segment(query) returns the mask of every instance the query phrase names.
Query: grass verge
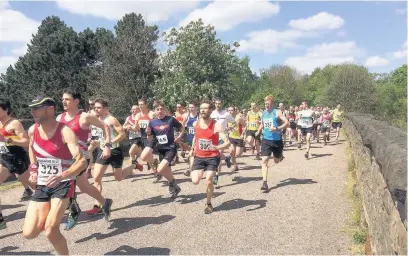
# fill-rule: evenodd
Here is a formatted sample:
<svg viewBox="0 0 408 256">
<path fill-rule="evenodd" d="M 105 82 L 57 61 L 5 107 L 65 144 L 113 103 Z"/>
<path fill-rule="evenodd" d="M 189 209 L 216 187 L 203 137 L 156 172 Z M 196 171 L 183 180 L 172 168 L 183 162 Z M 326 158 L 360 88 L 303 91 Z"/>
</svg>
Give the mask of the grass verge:
<svg viewBox="0 0 408 256">
<path fill-rule="evenodd" d="M 17 181 L 13 182 L 8 182 L 10 183 L 0 185 L 0 191 L 4 191 L 17 187 L 22 186 L 21 182 Z"/>
<path fill-rule="evenodd" d="M 367 227 L 367 223 L 365 222 L 361 197 L 359 192 L 359 188 L 357 180 L 355 162 L 353 157 L 352 150 L 350 145 L 349 138 L 347 138 L 346 142 L 347 169 L 348 167 L 347 197 L 351 203 L 352 207 L 349 220 L 345 229 L 346 233 L 350 236 L 352 243 L 351 248 L 351 253 L 355 255 L 367 254 L 369 250 L 370 252 L 369 245 Z"/>
</svg>

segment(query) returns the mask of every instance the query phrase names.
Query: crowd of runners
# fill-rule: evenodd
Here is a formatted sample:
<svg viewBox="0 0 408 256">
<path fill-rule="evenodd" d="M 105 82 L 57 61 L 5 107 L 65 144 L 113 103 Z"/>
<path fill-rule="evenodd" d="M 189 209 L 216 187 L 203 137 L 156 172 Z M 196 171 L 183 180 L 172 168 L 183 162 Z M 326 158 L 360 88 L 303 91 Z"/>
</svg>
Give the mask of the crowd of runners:
<svg viewBox="0 0 408 256">
<path fill-rule="evenodd" d="M 84 213 L 91 216 L 101 214 L 109 221 L 113 201 L 102 190 L 104 172 L 111 166 L 115 179 L 120 182 L 137 170 L 142 172 L 145 168 L 155 173 L 157 182 L 164 178 L 168 181 L 168 189 L 171 198 L 176 198 L 182 190 L 170 169 L 184 159 L 190 167 L 183 174 L 190 177 L 193 184 L 199 184 L 205 175 L 207 197 L 204 210 L 206 215 L 214 211 L 211 200 L 224 163 L 231 172 L 239 172 L 237 160 L 246 150 L 251 150 L 254 157 L 259 160 L 263 179 L 261 190 L 268 191 L 268 164 L 271 157 L 276 164 L 284 159 L 284 148 L 296 143 L 299 149 L 306 143 L 305 159 L 312 156 L 310 149 L 311 141 L 322 142 L 325 146 L 331 139 L 330 129 L 334 130 L 336 143 L 339 138 L 339 131 L 342 126 L 343 112 L 338 104 L 336 108 L 322 107 L 309 107 L 306 101 L 299 106 L 290 106 L 287 110 L 282 103 L 276 104 L 271 96 L 265 96 L 263 107 L 251 102 L 249 111 L 232 106 L 224 109 L 221 99 L 188 102 L 187 108 L 181 103 L 177 104 L 176 111 L 172 113 L 163 101 L 154 101 L 153 110 L 149 110 L 146 99 L 139 99 L 136 105 L 132 106 L 130 115 L 122 125 L 109 111 L 108 101 L 102 99 L 88 100 L 90 109 L 86 111 L 79 109 L 81 94 L 71 90 L 65 90 L 62 95 L 63 114 L 56 116 L 56 100 L 46 97 L 38 97 L 28 104 L 35 122 L 26 132 L 20 121 L 12 116 L 12 108 L 8 100 L 0 99 L 0 185 L 12 174 L 16 175 L 25 188 L 22 200 L 30 200 L 27 210 L 23 228 L 23 236 L 27 239 L 34 239 L 43 231 L 58 254 L 68 255 L 67 242 L 59 229 L 63 216 L 68 210 L 68 217 L 64 229 L 71 230 L 77 224 L 81 209 L 76 197 L 76 186 L 83 193 L 95 199 L 95 205 Z M 128 166 L 123 167 L 124 155 L 121 145 L 127 138 L 130 143 Z M 0 203 L 0 229 L 6 229 L 6 219 L 2 216 Z M 93 179 L 93 185 L 87 180 L 91 175 Z"/>
</svg>

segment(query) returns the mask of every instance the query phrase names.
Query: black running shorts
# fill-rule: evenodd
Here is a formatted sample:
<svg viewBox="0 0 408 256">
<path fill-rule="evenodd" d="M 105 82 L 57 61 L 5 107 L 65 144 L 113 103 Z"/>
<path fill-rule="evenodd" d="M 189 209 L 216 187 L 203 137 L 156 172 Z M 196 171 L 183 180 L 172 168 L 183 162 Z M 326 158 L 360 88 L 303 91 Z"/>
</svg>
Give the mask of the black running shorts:
<svg viewBox="0 0 408 256">
<path fill-rule="evenodd" d="M 113 169 L 114 168 L 122 168 L 124 157 L 123 153 L 120 147 L 112 149 L 111 150 L 111 154 L 109 158 L 105 159 L 101 159 L 101 157 L 103 150 L 100 148 L 96 149 L 98 150 L 98 155 L 97 159 L 95 163 L 103 165 L 111 165 Z"/>
<path fill-rule="evenodd" d="M 144 148 L 144 144 L 142 138 L 137 138 L 133 139 L 129 139 L 129 142 L 131 146 L 134 145 L 135 145 L 140 148 Z"/>
<path fill-rule="evenodd" d="M 9 154 L 0 154 L 0 165 L 1 165 L 8 169 L 10 174 L 15 174 L 20 175 L 27 171 L 29 166 L 29 159 L 28 154 L 25 150 L 23 153 L 22 151 L 19 155 Z"/>
<path fill-rule="evenodd" d="M 273 153 L 273 157 L 275 158 L 279 158 L 282 156 L 283 148 L 283 144 L 282 140 L 276 141 L 263 139 L 261 143 L 261 156 L 266 156 L 270 157 Z"/>
<path fill-rule="evenodd" d="M 55 187 L 53 188 L 48 188 L 47 186 L 43 185 L 37 185 L 34 193 L 31 198 L 32 201 L 39 202 L 50 202 L 52 198 L 58 198 L 62 199 L 67 198 L 73 198 L 75 194 L 76 183 L 75 180 L 69 180 L 71 181 L 66 181 L 62 182 Z"/>
<path fill-rule="evenodd" d="M 333 129 L 342 128 L 342 122 L 332 122 L 332 127 Z"/>
<path fill-rule="evenodd" d="M 202 158 L 200 157 L 194 157 L 194 160 L 192 168 L 193 171 L 202 171 L 200 170 L 207 171 L 216 171 L 221 161 L 220 157 L 219 156 L 217 157 Z"/>
<path fill-rule="evenodd" d="M 231 144 L 237 147 L 241 147 L 241 148 L 245 147 L 244 141 L 240 139 L 229 138 Z"/>
<path fill-rule="evenodd" d="M 254 139 L 259 141 L 260 139 L 261 134 L 259 132 L 258 136 L 255 136 L 256 132 L 257 131 L 253 131 L 249 130 L 245 133 L 247 133 L 247 136 L 252 136 L 250 137 L 256 138 Z"/>
<path fill-rule="evenodd" d="M 313 131 L 313 127 L 308 127 L 310 128 L 301 128 L 301 131 L 303 136 L 307 135 L 307 133 L 312 133 Z"/>
</svg>

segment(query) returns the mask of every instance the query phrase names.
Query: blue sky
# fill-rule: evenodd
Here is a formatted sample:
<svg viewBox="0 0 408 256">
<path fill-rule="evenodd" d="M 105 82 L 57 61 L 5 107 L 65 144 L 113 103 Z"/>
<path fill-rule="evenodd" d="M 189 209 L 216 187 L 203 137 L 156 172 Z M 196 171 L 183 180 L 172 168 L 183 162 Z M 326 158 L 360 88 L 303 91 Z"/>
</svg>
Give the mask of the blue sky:
<svg viewBox="0 0 408 256">
<path fill-rule="evenodd" d="M 121 2 L 71 1 L 67 0 L 40 2 L 36 1 L 0 1 L 0 72 L 4 72 L 8 65 L 12 64 L 25 53 L 27 44 L 41 20 L 50 15 L 56 15 L 79 32 L 89 27 L 93 29 L 98 27 L 113 28 L 119 18 L 128 12 L 139 12 L 144 15 L 150 24 L 157 24 L 164 31 L 172 27 L 178 27 L 200 17 L 207 23 L 214 25 L 220 38 L 226 42 L 238 41 L 241 46 L 237 52 L 242 56 L 248 55 L 251 59 L 251 68 L 255 71 L 276 64 L 286 64 L 294 67 L 303 73 L 310 73 L 315 68 L 331 63 L 353 62 L 365 65 L 373 72 L 387 72 L 407 62 L 407 4 L 403 2 L 334 2 L 326 1 L 316 2 L 262 1 L 184 1 L 127 1 Z M 165 50 L 162 45 L 158 50 Z"/>
</svg>

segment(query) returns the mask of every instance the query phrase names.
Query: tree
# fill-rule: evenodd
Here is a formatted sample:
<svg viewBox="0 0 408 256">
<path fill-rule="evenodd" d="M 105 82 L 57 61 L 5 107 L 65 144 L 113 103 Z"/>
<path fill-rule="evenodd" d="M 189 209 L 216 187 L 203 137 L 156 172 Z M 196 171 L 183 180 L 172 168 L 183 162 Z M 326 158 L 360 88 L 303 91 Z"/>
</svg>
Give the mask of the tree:
<svg viewBox="0 0 408 256">
<path fill-rule="evenodd" d="M 353 111 L 365 113 L 372 113 L 373 111 L 375 96 L 375 91 L 374 80 L 365 67 L 352 64 L 341 64 L 335 70 L 331 82 L 326 92 L 328 101 L 329 101 L 330 105 L 335 105 L 336 103 L 340 103 L 346 111 Z"/>
<path fill-rule="evenodd" d="M 169 33 L 164 35 L 164 40 L 169 46 L 169 50 L 160 58 L 160 69 L 162 73 L 162 77 L 157 82 L 155 86 L 155 96 L 160 99 L 164 99 L 169 104 L 173 106 L 178 102 L 188 102 L 186 101 L 206 98 L 213 99 L 216 97 L 222 98 L 225 104 L 237 103 L 236 97 L 240 88 L 248 86 L 252 77 L 252 74 L 248 66 L 249 59 L 240 60 L 235 54 L 234 47 L 238 47 L 238 44 L 232 47 L 228 44 L 223 44 L 216 36 L 216 32 L 212 26 L 205 26 L 201 19 L 185 26 L 177 30 L 173 28 Z"/>
<path fill-rule="evenodd" d="M 15 66 L 7 69 L 6 75 L 2 77 L 3 82 L 6 86 L 13 104 L 20 107 L 16 111 L 22 118 L 31 116 L 26 108 L 22 108 L 22 104 L 29 102 L 36 94 L 43 94 L 56 99 L 60 99 L 62 90 L 68 87 L 72 87 L 76 88 L 81 92 L 86 91 L 87 84 L 84 69 L 88 64 L 88 58 L 84 55 L 83 48 L 76 32 L 57 17 L 53 16 L 44 19 L 38 29 L 37 34 L 33 36 L 31 42 L 28 46 L 28 50 L 24 57 L 20 57 Z M 62 110 L 60 103 L 58 110 Z"/>
<path fill-rule="evenodd" d="M 143 97 L 149 98 L 153 95 L 151 88 L 158 73 L 157 53 L 155 47 L 158 37 L 159 32 L 157 26 L 147 26 L 143 18 L 140 14 L 131 13 L 126 15 L 119 21 L 115 27 L 116 37 L 112 40 L 110 33 L 105 32 L 101 30 L 97 31 L 98 44 L 100 48 L 101 60 L 99 64 L 100 79 L 98 87 L 94 91 L 95 95 L 108 99 L 111 110 L 114 114 L 121 117 L 125 117 L 129 112 L 130 107 L 137 102 L 137 99 Z"/>
</svg>

